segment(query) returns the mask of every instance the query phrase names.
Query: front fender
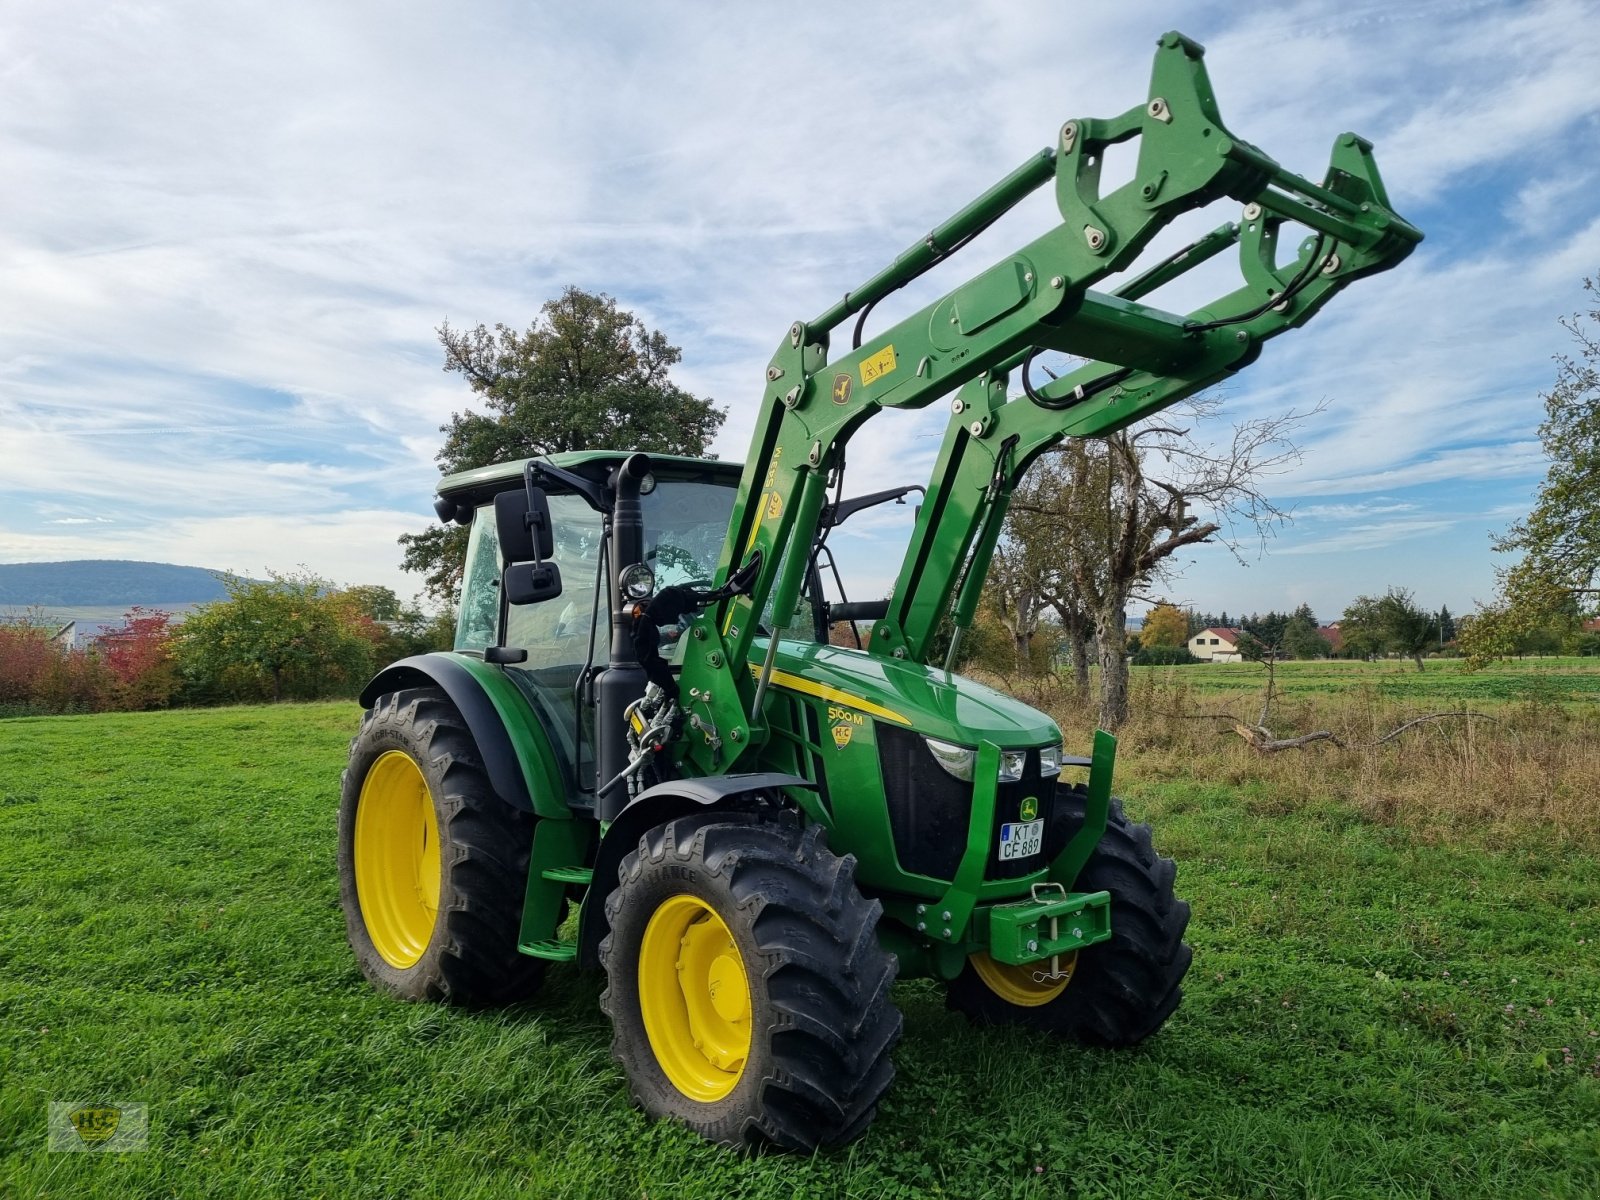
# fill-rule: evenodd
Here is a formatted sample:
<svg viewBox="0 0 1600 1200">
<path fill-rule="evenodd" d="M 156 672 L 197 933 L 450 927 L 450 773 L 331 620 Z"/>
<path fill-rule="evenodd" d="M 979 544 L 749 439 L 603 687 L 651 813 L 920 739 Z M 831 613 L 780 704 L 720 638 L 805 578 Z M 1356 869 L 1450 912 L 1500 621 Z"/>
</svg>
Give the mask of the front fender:
<svg viewBox="0 0 1600 1200">
<path fill-rule="evenodd" d="M 578 964 L 586 969 L 599 966 L 598 945 L 610 929 L 604 906 L 607 895 L 617 886 L 620 864 L 648 830 L 675 818 L 716 807 L 753 792 L 793 788 L 815 789 L 816 783 L 798 776 L 773 772 L 764 772 L 673 780 L 647 788 L 634 799 L 607 828 L 596 853 L 589 890 L 580 913 Z M 757 819 L 747 812 L 729 808 L 729 819 Z"/>
<path fill-rule="evenodd" d="M 380 696 L 403 688 L 435 687 L 444 691 L 461 714 L 472 735 L 493 789 L 509 804 L 547 819 L 571 819 L 572 813 L 565 802 L 566 791 L 548 735 L 516 687 L 499 668 L 468 656 L 439 652 L 406 658 L 388 666 L 370 681 L 359 695 L 362 706 L 370 708 Z"/>
</svg>

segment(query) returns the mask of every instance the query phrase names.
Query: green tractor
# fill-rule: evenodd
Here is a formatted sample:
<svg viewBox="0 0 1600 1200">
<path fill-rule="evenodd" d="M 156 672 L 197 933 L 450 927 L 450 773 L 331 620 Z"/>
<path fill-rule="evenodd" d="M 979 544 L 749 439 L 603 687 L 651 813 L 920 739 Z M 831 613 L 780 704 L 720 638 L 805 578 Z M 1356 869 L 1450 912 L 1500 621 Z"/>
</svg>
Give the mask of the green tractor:
<svg viewBox="0 0 1600 1200">
<path fill-rule="evenodd" d="M 1342 134 L 1321 185 L 1292 174 L 1221 124 L 1198 44 L 1174 32 L 1160 39 L 1148 100 L 1115 118 L 1073 120 L 1039 153 L 811 322 L 795 322 L 771 359 L 753 441 L 743 464 L 596 450 L 483 467 L 441 481 L 438 514 L 471 527 L 455 650 L 397 661 L 368 684 L 341 796 L 339 860 L 349 939 L 369 980 L 402 999 L 485 1005 L 528 997 L 552 962 L 603 971 L 615 1053 L 638 1104 L 722 1144 L 811 1150 L 845 1143 L 866 1129 L 891 1082 L 901 1019 L 891 995 L 895 978 L 932 977 L 976 1024 L 1015 1024 L 1093 1046 L 1128 1047 L 1155 1033 L 1176 1008 L 1191 956 L 1173 866 L 1110 797 L 1115 739 L 1099 732 L 1089 756 L 1067 755 L 1048 716 L 953 672 L 1015 487 L 1035 457 L 1067 438 L 1102 436 L 1165 408 L 1253 362 L 1271 337 L 1302 324 L 1351 281 L 1399 263 L 1422 236 L 1391 209 L 1366 141 Z M 1053 184 L 1060 225 L 883 333 L 865 334 L 873 305 L 953 254 L 1033 190 Z M 919 409 L 946 397 L 952 416 L 928 483 L 844 498 L 846 444 L 880 408 Z M 829 532 L 857 512 L 921 492 L 912 535 L 890 597 L 863 603 L 829 596 Z M 1243 213 L 1106 292 L 1092 285 L 1128 270 L 1156 233 L 1186 211 L 1230 199 Z M 1186 315 L 1143 303 L 1149 293 L 1229 249 L 1238 252 L 1239 286 Z M 1107 146 L 1138 139 L 1135 178 L 1103 192 L 1098 174 Z M 1084 359 L 1069 375 L 1040 381 L 1029 367 L 1043 349 Z M 831 646 L 830 630 L 870 627 L 865 646 Z M 854 317 L 848 348 L 830 358 L 830 341 Z M 1279 255 L 1283 232 L 1302 229 L 1298 250 Z"/>
</svg>

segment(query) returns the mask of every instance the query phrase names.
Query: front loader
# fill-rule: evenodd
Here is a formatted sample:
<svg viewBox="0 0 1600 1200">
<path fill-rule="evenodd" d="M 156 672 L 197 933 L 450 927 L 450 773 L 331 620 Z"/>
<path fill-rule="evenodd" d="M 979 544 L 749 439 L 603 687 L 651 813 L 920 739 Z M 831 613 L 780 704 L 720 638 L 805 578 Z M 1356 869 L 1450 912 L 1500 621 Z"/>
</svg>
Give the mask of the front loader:
<svg viewBox="0 0 1600 1200">
<path fill-rule="evenodd" d="M 1174 32 L 1160 39 L 1147 101 L 1114 118 L 1066 121 L 1055 141 L 811 322 L 794 322 L 773 354 L 747 460 L 737 464 L 593 449 L 452 474 L 438 485 L 440 518 L 471 525 L 455 650 L 397 661 L 367 685 L 340 806 L 340 870 L 349 937 L 366 976 L 399 998 L 490 1005 L 530 995 L 552 962 L 603 970 L 615 1054 L 638 1104 L 723 1144 L 811 1150 L 844 1143 L 865 1130 L 893 1077 L 891 1053 L 902 1027 L 890 989 L 895 978 L 932 977 L 976 1024 L 1015 1024 L 1094 1046 L 1131 1046 L 1155 1032 L 1177 1007 L 1190 957 L 1173 865 L 1110 796 L 1115 739 L 1099 732 L 1088 756 L 1067 754 L 1049 717 L 954 672 L 1013 491 L 1033 460 L 1066 438 L 1103 436 L 1168 407 L 1252 363 L 1274 336 L 1301 325 L 1350 282 L 1399 263 L 1422 236 L 1392 210 L 1366 141 L 1341 134 L 1320 185 L 1293 174 L 1223 126 L 1197 44 Z M 1047 232 L 883 333 L 867 329 L 874 305 L 954 254 L 1031 192 L 1049 186 L 1062 219 Z M 881 409 L 920 409 L 944 399 L 951 418 L 929 481 L 845 498 L 845 447 Z M 913 532 L 889 598 L 850 604 L 824 586 L 829 533 L 856 512 L 921 491 Z M 1238 286 L 1200 308 L 1178 314 L 1146 302 L 1153 292 L 1224 252 L 1238 255 Z M 1133 271 L 1154 235 L 1191 208 L 1231 202 L 1231 219 L 1179 252 Z M 1137 140 L 1137 171 L 1123 187 L 1100 188 L 1106 148 Z M 1084 360 L 1071 374 L 1040 379 L 1033 362 L 1046 349 Z M 831 629 L 868 629 L 861 647 L 829 645 Z"/>
</svg>

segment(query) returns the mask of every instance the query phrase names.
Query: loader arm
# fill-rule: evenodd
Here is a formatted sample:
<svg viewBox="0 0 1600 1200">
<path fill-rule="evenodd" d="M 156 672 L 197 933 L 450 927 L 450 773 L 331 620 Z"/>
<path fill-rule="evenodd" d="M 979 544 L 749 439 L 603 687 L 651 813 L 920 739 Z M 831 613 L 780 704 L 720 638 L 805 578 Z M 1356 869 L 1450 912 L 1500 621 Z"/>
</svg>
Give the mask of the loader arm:
<svg viewBox="0 0 1600 1200">
<path fill-rule="evenodd" d="M 1012 487 L 1037 455 L 1067 436 L 1103 436 L 1181 400 L 1255 360 L 1266 340 L 1303 323 L 1349 282 L 1399 263 L 1422 237 L 1391 209 L 1367 142 L 1341 134 L 1321 186 L 1291 173 L 1222 125 L 1197 43 L 1173 32 L 1160 39 L 1147 102 L 1113 119 L 1068 121 L 1053 148 L 1037 154 L 811 323 L 795 322 L 768 365 L 767 385 L 717 572 L 718 584 L 751 567 L 752 586 L 695 616 L 684 651 L 681 684 L 692 731 L 676 749 L 696 774 L 724 774 L 767 738 L 759 706 L 778 640 L 770 637 L 759 667 L 749 657 L 760 624 L 783 628 L 793 616 L 830 483 L 853 433 L 882 408 L 919 409 L 956 390 L 950 423 L 886 617 L 875 625 L 871 652 L 921 660 L 952 599 L 970 620 Z M 856 340 L 871 306 L 949 256 L 1029 194 L 1053 180 L 1061 224 L 886 332 L 829 360 L 830 335 L 857 313 Z M 1245 206 L 1241 217 L 1107 294 L 1090 290 L 1099 280 L 1128 269 L 1156 234 L 1182 213 L 1228 196 Z M 1186 315 L 1141 304 L 1141 298 L 1215 255 L 1237 248 L 1243 279 L 1239 288 Z M 1073 373 L 1007 401 L 1008 378 L 1042 348 L 1064 351 L 1090 360 Z M 1103 196 L 1098 175 L 1106 146 L 1138 138 L 1138 166 L 1132 181 Z M 1277 266 L 1278 232 L 1288 220 L 1312 229 L 1294 261 Z"/>
</svg>

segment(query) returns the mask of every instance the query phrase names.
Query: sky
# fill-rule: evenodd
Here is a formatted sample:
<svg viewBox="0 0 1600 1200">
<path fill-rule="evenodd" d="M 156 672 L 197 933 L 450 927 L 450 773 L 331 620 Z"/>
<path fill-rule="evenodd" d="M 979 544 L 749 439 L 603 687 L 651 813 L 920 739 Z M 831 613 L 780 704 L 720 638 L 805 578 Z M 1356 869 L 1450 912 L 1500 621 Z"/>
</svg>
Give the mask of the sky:
<svg viewBox="0 0 1600 1200">
<path fill-rule="evenodd" d="M 438 325 L 527 324 L 567 284 L 608 293 L 683 348 L 679 384 L 728 408 L 717 454 L 742 461 L 772 351 L 792 320 L 813 317 L 1039 148 L 1072 116 L 1111 117 L 1145 100 L 1151 56 L 1173 8 L 1139 3 L 834 4 L 166 3 L 10 0 L 0 17 L 0 562 L 143 558 L 260 575 L 304 566 L 339 583 L 382 583 L 409 597 L 422 583 L 399 569 L 398 534 L 428 527 L 442 422 L 473 402 L 459 377 L 442 372 Z M 1327 621 L 1355 596 L 1397 585 L 1459 614 L 1493 593 L 1492 534 L 1526 511 L 1543 472 L 1536 429 L 1584 277 L 1600 270 L 1600 26 L 1589 3 L 1356 2 L 1182 5 L 1181 30 L 1202 43 L 1225 123 L 1296 172 L 1320 179 L 1335 135 L 1350 129 L 1372 140 L 1393 202 L 1428 238 L 1398 269 L 1356 283 L 1229 385 L 1210 437 L 1234 422 L 1322 406 L 1297 427 L 1298 461 L 1263 482 L 1267 495 L 1293 518 L 1269 539 L 1194 548 L 1159 590 L 1182 604 L 1233 613 L 1309 604 Z M 941 404 L 920 414 L 883 413 L 852 443 L 850 493 L 927 478 L 947 414 Z M 1000 259 L 1060 218 L 1043 194 L 873 316 L 880 330 Z M 854 599 L 883 594 L 909 526 L 905 507 L 862 516 L 833 537 Z M 1169 230 L 1152 255 L 1238 214 L 1226 203 Z"/>
</svg>

